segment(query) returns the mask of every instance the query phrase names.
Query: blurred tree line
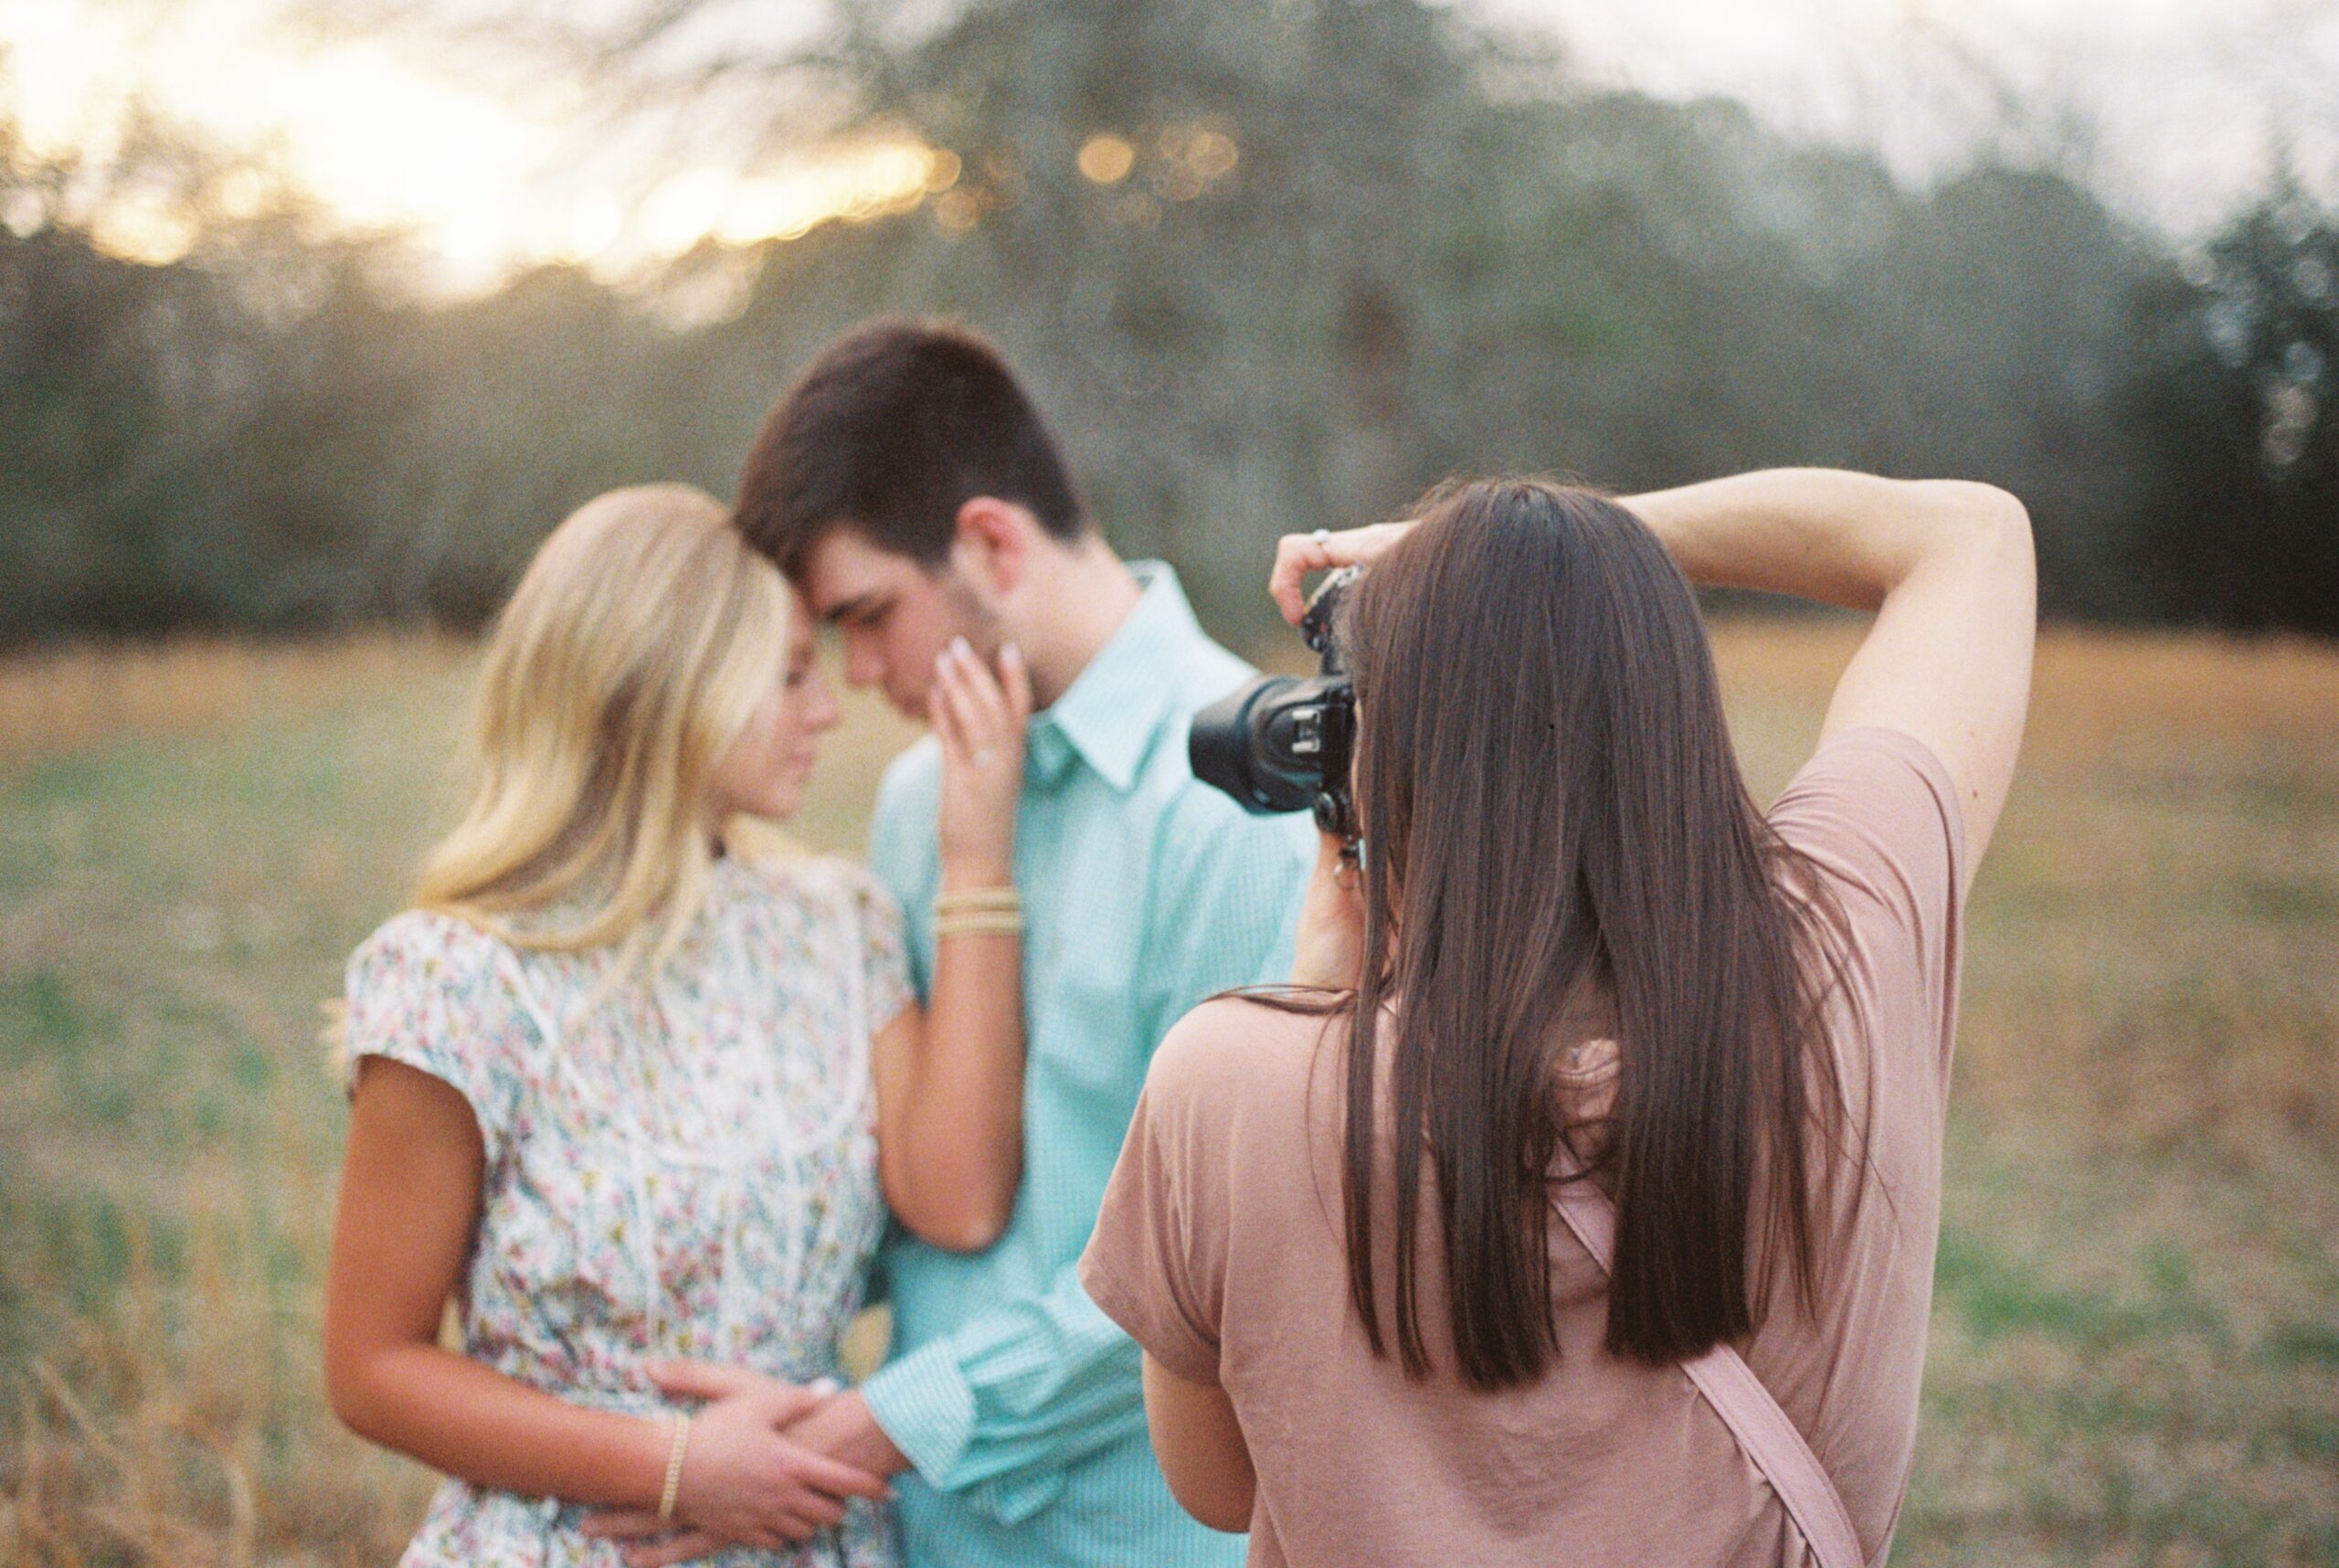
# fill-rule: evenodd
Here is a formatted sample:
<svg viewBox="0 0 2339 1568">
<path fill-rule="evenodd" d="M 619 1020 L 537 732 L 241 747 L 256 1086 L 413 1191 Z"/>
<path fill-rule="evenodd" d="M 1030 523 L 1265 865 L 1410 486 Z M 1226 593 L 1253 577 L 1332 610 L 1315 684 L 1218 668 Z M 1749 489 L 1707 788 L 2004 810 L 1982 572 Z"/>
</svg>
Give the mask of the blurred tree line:
<svg viewBox="0 0 2339 1568">
<path fill-rule="evenodd" d="M 734 255 L 703 249 L 651 285 L 613 290 L 570 268 L 529 271 L 484 299 L 431 302 L 397 285 L 386 243 L 323 238 L 318 215 L 282 206 L 238 218 L 210 209 L 224 168 L 160 135 L 139 173 L 207 215 L 196 248 L 169 266 L 116 260 L 65 216 L 64 171 L 0 144 L 0 639 L 482 618 L 537 538 L 573 504 L 610 483 L 678 476 L 725 494 L 757 420 L 786 379 L 833 331 L 878 312 L 950 314 L 992 334 L 1023 371 L 1071 450 L 1092 506 L 1125 552 L 1167 555 L 1225 625 L 1265 618 L 1257 583 L 1273 534 L 1389 514 L 1450 471 L 1552 470 L 1626 490 L 1781 462 L 1987 478 L 2024 497 L 2037 526 L 2047 609 L 2068 616 L 2339 631 L 2339 216 L 2285 178 L 2207 244 L 2180 249 L 2125 221 L 2065 174 L 1993 160 L 1913 192 L 1863 155 L 1787 142 L 1728 103 L 1676 104 L 1582 87 L 1565 66 L 1412 0 L 968 0 L 939 19 L 917 0 L 855 0 L 812 64 L 848 90 L 862 122 L 907 131 L 958 155 L 958 178 L 915 210 Z M 709 1 L 660 0 L 654 26 L 603 53 L 614 79 Z M 726 303 L 716 318 L 678 327 L 667 305 L 696 290 Z"/>
</svg>

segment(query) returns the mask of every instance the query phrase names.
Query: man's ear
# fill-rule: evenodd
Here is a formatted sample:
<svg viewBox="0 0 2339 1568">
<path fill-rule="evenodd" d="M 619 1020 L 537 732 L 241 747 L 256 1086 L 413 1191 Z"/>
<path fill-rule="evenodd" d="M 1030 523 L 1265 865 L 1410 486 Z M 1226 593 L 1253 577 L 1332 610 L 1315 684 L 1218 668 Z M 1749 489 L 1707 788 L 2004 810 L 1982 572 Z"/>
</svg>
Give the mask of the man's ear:
<svg viewBox="0 0 2339 1568">
<path fill-rule="evenodd" d="M 956 514 L 951 555 L 954 567 L 996 596 L 1009 594 L 1020 584 L 1030 566 L 1031 552 L 1039 524 L 1025 508 L 1012 503 L 980 495 L 965 500 Z"/>
</svg>

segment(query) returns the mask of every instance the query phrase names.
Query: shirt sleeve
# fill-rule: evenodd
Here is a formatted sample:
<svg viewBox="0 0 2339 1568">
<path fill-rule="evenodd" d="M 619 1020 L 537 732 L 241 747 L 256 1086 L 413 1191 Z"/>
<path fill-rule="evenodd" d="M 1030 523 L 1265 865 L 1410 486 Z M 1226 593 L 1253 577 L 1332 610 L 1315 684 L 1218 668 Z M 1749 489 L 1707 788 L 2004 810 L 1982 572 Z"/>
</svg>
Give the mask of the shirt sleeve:
<svg viewBox="0 0 2339 1568">
<path fill-rule="evenodd" d="M 1953 1038 L 1966 851 L 1962 808 L 1947 770 L 1925 744 L 1900 730 L 1871 725 L 1833 735 L 1787 785 L 1768 816 L 1783 841 L 1809 858 L 1839 894 L 1849 929 L 1850 959 L 1872 995 L 1910 988 L 1935 1032 L 1930 1044 L 1937 1077 L 1946 1085 Z"/>
<path fill-rule="evenodd" d="M 1003 1299 L 947 1335 L 884 1367 L 861 1387 L 876 1422 L 926 1480 L 1009 1525 L 1029 1519 L 1062 1493 L 1066 1468 L 1144 1430 L 1138 1347 L 1089 1299 L 1071 1265 L 1054 1274 L 1044 1291 Z"/>
<path fill-rule="evenodd" d="M 494 939 L 460 920 L 442 915 L 409 913 L 389 921 L 365 942 L 350 959 L 345 975 L 346 1081 L 354 1090 L 359 1062 L 369 1055 L 396 1060 L 447 1083 L 464 1096 L 479 1126 L 488 1166 L 497 1164 L 522 1095 L 521 1061 L 528 1028 Z"/>
<path fill-rule="evenodd" d="M 1160 1046 L 1102 1203 L 1097 1224 L 1080 1264 L 1080 1279 L 1100 1308 L 1169 1371 L 1192 1383 L 1219 1384 L 1230 1198 L 1225 1174 L 1229 1139 L 1217 1119 L 1218 1100 L 1242 1080 L 1241 1063 L 1217 1056 L 1212 1023 L 1221 1003 L 1189 1015 Z"/>
</svg>

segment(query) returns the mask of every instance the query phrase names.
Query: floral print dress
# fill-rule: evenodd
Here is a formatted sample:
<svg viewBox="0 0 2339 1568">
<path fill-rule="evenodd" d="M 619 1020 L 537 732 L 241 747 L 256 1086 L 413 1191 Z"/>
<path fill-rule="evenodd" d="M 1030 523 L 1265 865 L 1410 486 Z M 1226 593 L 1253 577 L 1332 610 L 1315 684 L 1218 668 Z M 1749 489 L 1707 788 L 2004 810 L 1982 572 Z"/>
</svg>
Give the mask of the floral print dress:
<svg viewBox="0 0 2339 1568">
<path fill-rule="evenodd" d="M 409 911 L 386 922 L 352 957 L 347 974 L 349 1056 L 387 1056 L 450 1083 L 471 1103 L 486 1148 L 481 1217 L 458 1299 L 466 1353 L 520 1381 L 585 1405 L 653 1415 L 671 1409 L 642 1371 L 656 1357 L 737 1362 L 798 1384 L 841 1378 L 840 1337 L 859 1308 L 885 1216 L 877 1171 L 870 1036 L 912 1002 L 899 913 L 865 871 L 838 860 L 754 863 L 735 855 L 716 862 L 703 913 L 656 983 L 611 976 L 612 954 L 520 951 L 453 916 Z M 448 1480 L 402 1560 L 405 1568 L 619 1568 L 616 1549 L 580 1533 L 585 1508 Z M 891 1568 L 898 1555 L 885 1511 L 852 1499 L 845 1523 L 788 1553 L 734 1547 L 707 1561 L 727 1568 Z"/>
</svg>

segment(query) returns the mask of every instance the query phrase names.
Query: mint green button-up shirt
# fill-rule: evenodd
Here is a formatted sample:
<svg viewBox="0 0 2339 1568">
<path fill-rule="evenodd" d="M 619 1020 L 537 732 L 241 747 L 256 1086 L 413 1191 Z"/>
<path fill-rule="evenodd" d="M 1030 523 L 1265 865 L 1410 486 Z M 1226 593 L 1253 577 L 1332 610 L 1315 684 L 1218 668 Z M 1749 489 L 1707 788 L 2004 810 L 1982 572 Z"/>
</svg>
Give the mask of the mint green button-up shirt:
<svg viewBox="0 0 2339 1568">
<path fill-rule="evenodd" d="M 1010 1228 L 993 1247 L 972 1256 L 933 1248 L 895 1228 L 882 1255 L 894 1315 L 894 1358 L 863 1386 L 874 1418 L 915 1467 L 895 1487 L 911 1568 L 1159 1567 L 1239 1563 L 1245 1542 L 1200 1526 L 1175 1504 L 1151 1453 L 1142 1406 L 1138 1348 L 1086 1298 L 1074 1276 L 1157 1044 L 1179 1016 L 1219 990 L 1284 979 L 1316 835 L 1306 816 L 1254 817 L 1191 775 L 1185 749 L 1190 715 L 1254 673 L 1202 633 L 1170 568 L 1138 562 L 1143 596 L 1117 633 L 1030 730 L 1014 871 L 1023 898 L 1027 1047 L 1022 1176 Z M 922 996 L 933 973 L 932 900 L 938 887 L 938 747 L 930 736 L 895 760 L 880 789 L 869 862 L 907 914 L 913 976 Z"/>
</svg>

